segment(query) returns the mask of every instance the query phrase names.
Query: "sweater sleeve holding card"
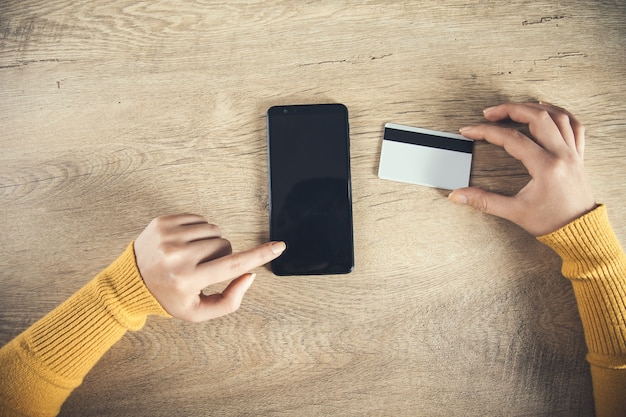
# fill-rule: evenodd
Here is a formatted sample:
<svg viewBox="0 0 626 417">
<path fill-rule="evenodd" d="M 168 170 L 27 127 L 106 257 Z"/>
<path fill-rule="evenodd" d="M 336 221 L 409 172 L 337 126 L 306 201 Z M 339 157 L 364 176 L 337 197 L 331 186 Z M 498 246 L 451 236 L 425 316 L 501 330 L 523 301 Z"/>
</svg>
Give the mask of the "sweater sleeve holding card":
<svg viewBox="0 0 626 417">
<path fill-rule="evenodd" d="M 53 416 L 59 413 L 61 405 L 75 388 L 80 385 L 84 377 L 108 349 L 112 346 L 129 330 L 140 330 L 144 325 L 149 314 L 167 316 L 167 314 L 145 286 L 136 266 L 132 242 L 123 254 L 77 293 L 0 349 L 0 416 Z"/>
<path fill-rule="evenodd" d="M 626 256 L 610 225 L 605 207 L 601 206 L 553 233 L 537 238 L 550 247 L 563 259 L 562 274 L 572 282 L 582 322 L 588 351 L 587 357 L 591 367 L 595 403 L 597 416 L 626 416 Z"/>
</svg>

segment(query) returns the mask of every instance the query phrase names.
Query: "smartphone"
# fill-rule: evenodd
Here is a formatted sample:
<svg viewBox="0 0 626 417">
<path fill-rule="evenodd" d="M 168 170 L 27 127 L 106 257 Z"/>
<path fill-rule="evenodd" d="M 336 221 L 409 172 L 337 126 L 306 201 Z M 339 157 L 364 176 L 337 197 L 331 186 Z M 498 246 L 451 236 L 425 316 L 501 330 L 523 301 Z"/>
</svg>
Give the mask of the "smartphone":
<svg viewBox="0 0 626 417">
<path fill-rule="evenodd" d="M 272 271 L 278 276 L 302 275 L 343 274 L 351 272 L 354 267 L 354 256 L 348 111 L 343 104 L 315 104 L 311 105 L 291 105 L 271 107 L 267 112 L 267 123 L 269 190 L 270 235 L 271 241 L 285 241 L 287 248 L 284 253 L 271 263 Z"/>
</svg>

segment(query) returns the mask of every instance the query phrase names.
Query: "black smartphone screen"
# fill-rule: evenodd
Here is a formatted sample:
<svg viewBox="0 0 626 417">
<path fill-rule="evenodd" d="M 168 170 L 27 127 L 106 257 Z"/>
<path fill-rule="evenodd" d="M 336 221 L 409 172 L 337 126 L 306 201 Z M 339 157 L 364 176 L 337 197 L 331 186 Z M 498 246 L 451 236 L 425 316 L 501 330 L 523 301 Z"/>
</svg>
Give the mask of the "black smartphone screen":
<svg viewBox="0 0 626 417">
<path fill-rule="evenodd" d="M 267 111 L 269 178 L 270 240 L 285 241 L 287 248 L 281 256 L 272 262 L 272 271 L 277 275 L 341 274 L 351 272 L 354 266 L 353 232 L 350 167 L 348 110 L 343 104 L 317 104 L 307 105 L 275 106 Z"/>
</svg>

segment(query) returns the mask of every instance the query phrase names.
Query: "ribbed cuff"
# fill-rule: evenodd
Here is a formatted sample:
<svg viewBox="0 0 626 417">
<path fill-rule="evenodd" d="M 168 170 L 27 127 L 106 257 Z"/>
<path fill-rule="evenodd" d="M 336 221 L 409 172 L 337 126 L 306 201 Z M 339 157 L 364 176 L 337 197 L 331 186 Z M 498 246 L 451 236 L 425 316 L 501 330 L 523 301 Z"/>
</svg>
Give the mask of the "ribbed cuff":
<svg viewBox="0 0 626 417">
<path fill-rule="evenodd" d="M 83 378 L 107 350 L 121 338 L 127 330 L 138 330 L 142 328 L 148 315 L 152 314 L 164 316 L 169 316 L 145 286 L 136 265 L 132 241 L 123 254 L 89 283 L 70 298 L 26 331 L 23 340 L 25 350 L 43 364 L 48 377 L 55 378 L 54 383 L 69 387 L 79 386 Z"/>
<path fill-rule="evenodd" d="M 581 318 L 585 332 L 586 343 L 589 351 L 588 361 L 598 366 L 616 369 L 626 368 L 626 256 L 617 238 L 610 225 L 605 206 L 601 205 L 596 209 L 549 235 L 538 237 L 538 240 L 552 248 L 563 259 L 562 272 L 565 277 L 571 280 L 579 308 Z"/>
<path fill-rule="evenodd" d="M 570 279 L 600 279 L 611 272 L 623 270 L 625 260 L 624 253 L 619 241 L 611 228 L 605 205 L 599 205 L 596 209 L 554 232 L 537 238 L 541 242 L 551 247 L 563 260 L 563 275 Z"/>
</svg>

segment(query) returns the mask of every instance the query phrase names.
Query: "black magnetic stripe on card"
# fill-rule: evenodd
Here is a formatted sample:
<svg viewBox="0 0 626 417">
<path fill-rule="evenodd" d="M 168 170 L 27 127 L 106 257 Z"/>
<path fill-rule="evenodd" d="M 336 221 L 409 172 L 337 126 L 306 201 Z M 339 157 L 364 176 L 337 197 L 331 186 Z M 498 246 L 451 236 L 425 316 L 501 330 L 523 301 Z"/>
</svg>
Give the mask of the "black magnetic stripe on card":
<svg viewBox="0 0 626 417">
<path fill-rule="evenodd" d="M 472 153 L 473 145 L 473 141 L 437 136 L 421 133 L 394 129 L 392 128 L 385 128 L 384 133 L 384 139 L 392 141 L 429 147 L 466 153 Z"/>
</svg>

